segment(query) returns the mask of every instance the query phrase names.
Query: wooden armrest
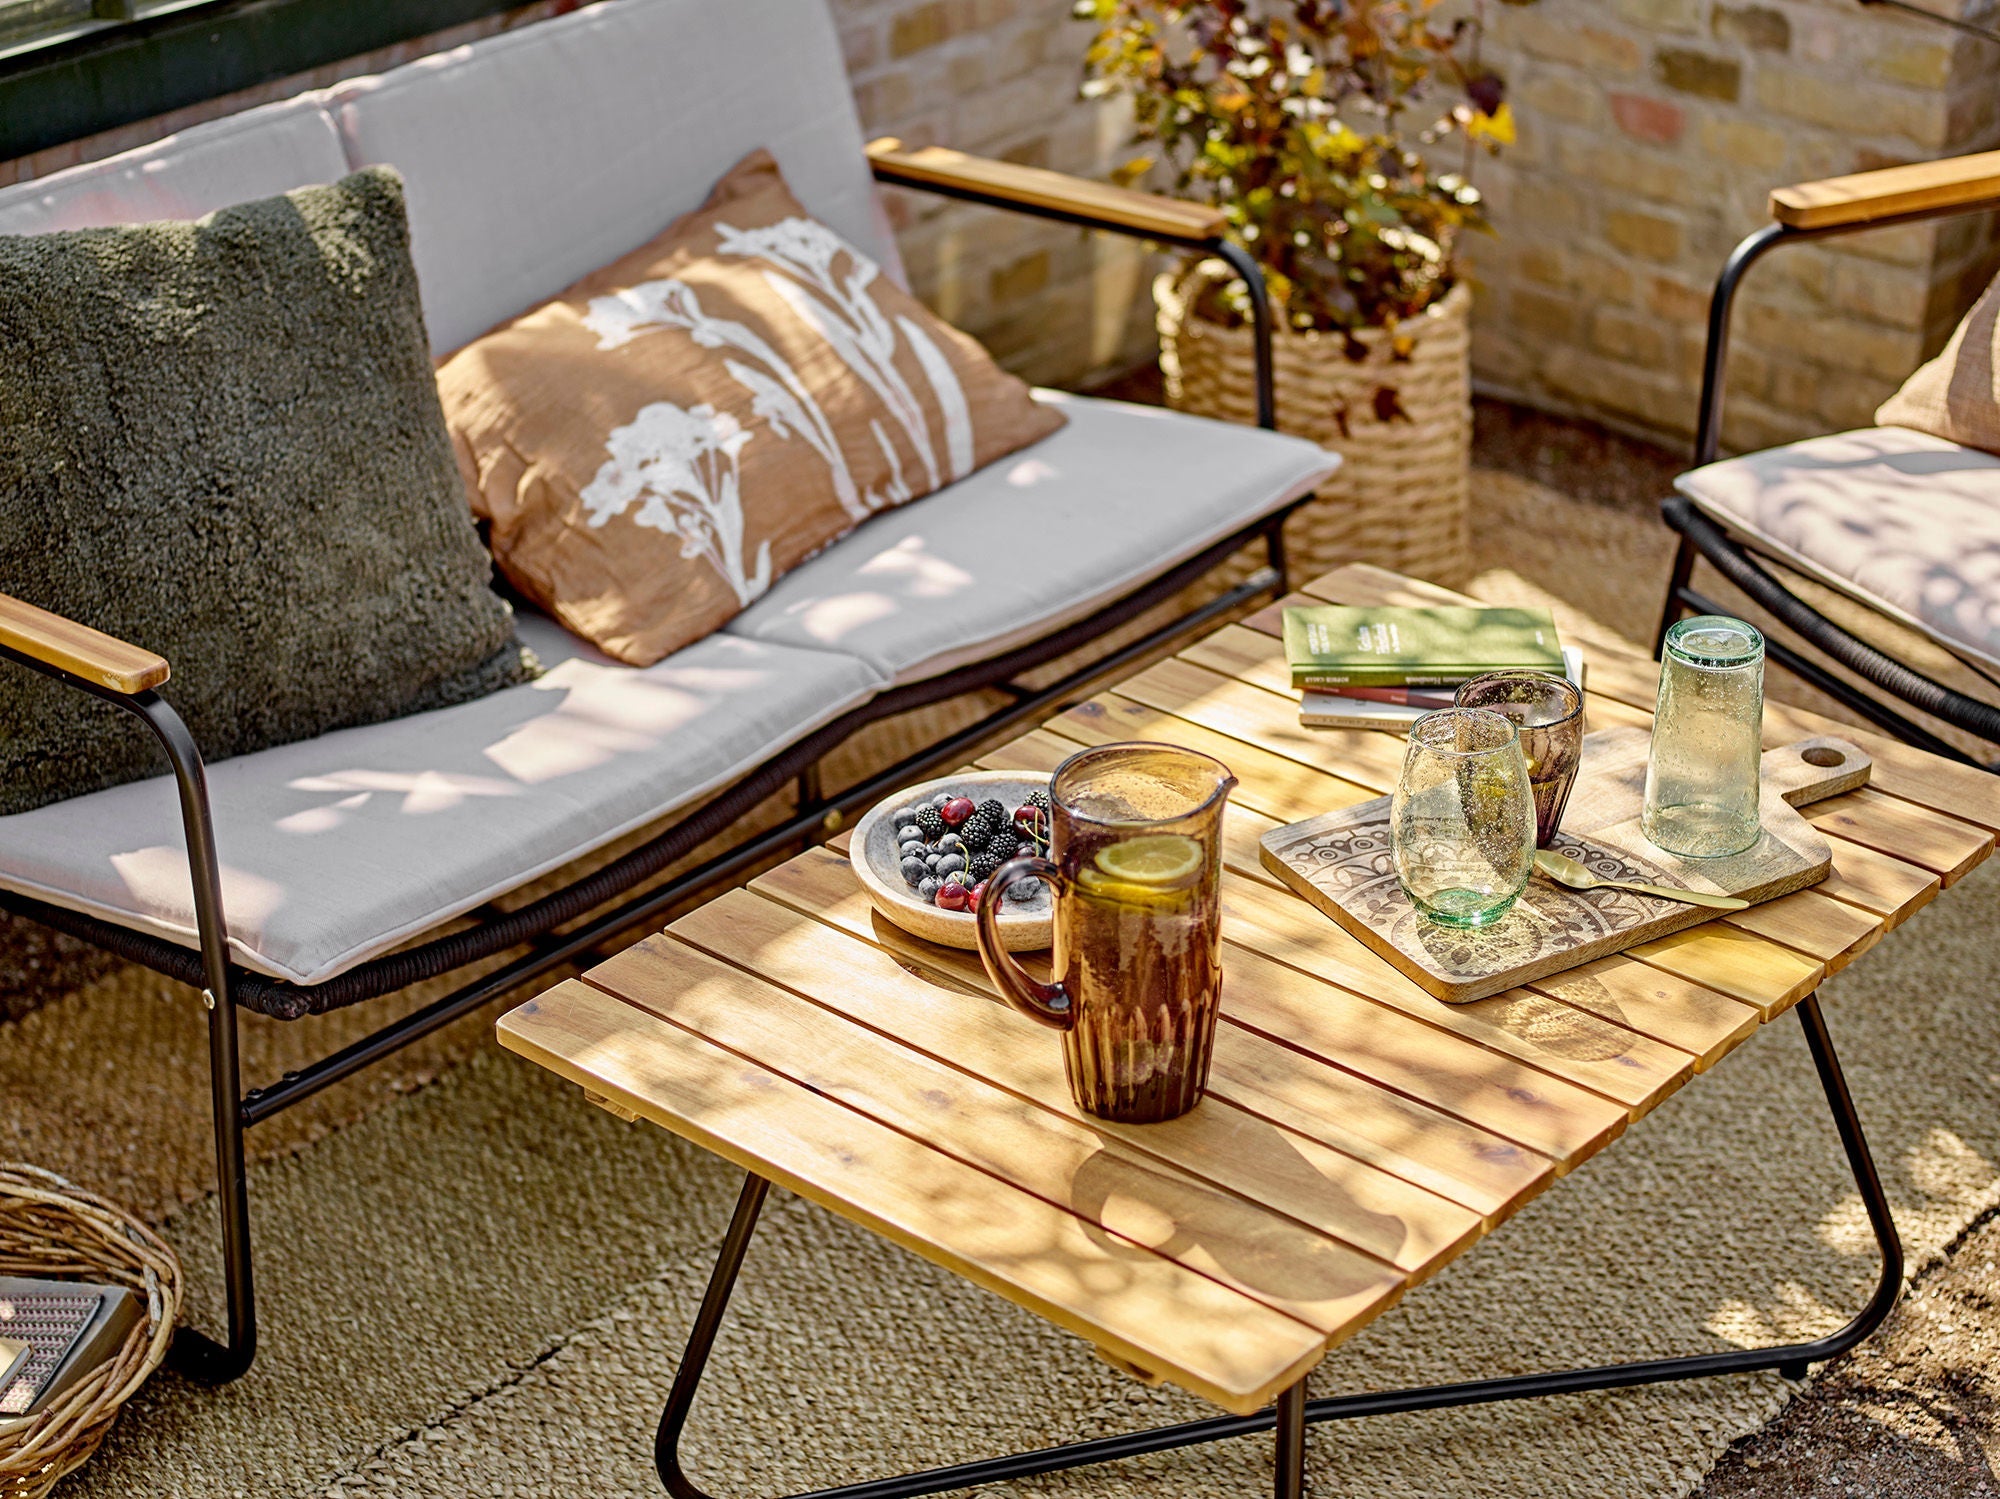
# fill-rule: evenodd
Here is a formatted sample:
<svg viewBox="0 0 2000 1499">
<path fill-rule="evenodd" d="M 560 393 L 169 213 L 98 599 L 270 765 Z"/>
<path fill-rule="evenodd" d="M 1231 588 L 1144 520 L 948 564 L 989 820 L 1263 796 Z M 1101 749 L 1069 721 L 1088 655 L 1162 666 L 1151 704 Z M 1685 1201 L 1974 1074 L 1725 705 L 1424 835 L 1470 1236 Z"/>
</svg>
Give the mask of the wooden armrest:
<svg viewBox="0 0 2000 1499">
<path fill-rule="evenodd" d="M 156 687 L 169 678 L 169 663 L 161 656 L 17 599 L 0 594 L 0 643 L 43 664 L 56 667 L 114 692 L 132 695 Z"/>
<path fill-rule="evenodd" d="M 1801 230 L 1862 223 L 1909 214 L 2000 208 L 2000 151 L 1992 151 L 1833 178 L 1777 189 L 1770 196 L 1770 211 L 1776 222 Z"/>
<path fill-rule="evenodd" d="M 1105 226 L 1168 239 L 1205 241 L 1221 238 L 1227 223 L 1221 211 L 1208 206 L 1099 183 L 1050 170 L 972 156 L 938 146 L 905 152 L 899 139 L 883 137 L 866 147 L 877 180 L 904 187 L 957 189 L 1003 203 L 1067 213 Z"/>
</svg>

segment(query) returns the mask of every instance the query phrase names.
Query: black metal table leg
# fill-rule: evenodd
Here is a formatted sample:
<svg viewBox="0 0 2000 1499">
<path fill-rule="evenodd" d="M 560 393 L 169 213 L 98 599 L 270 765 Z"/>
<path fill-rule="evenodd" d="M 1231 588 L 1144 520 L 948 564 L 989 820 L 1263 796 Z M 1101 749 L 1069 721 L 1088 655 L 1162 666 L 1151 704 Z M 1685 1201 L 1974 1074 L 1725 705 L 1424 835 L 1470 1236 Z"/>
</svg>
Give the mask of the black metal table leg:
<svg viewBox="0 0 2000 1499">
<path fill-rule="evenodd" d="M 1802 1378 L 1811 1363 L 1832 1358 L 1861 1342 L 1888 1315 L 1900 1292 L 1904 1258 L 1890 1209 L 1853 1106 L 1816 993 L 1796 1007 L 1834 1122 L 1881 1251 L 1883 1267 L 1873 1296 L 1851 1321 L 1832 1334 L 1810 1342 L 1400 1390 L 1306 1400 L 1304 1380 L 1285 1390 L 1274 1407 L 1248 1416 L 1223 1416 L 810 1492 L 791 1499 L 905 1499 L 1276 1430 L 1275 1491 L 1279 1499 L 1304 1499 L 1304 1430 L 1312 1423 L 1775 1369 L 1789 1378 Z M 711 1499 L 681 1469 L 677 1448 L 734 1281 L 740 1270 L 769 1184 L 749 1173 L 663 1413 L 656 1442 L 656 1465 L 673 1499 Z"/>
<path fill-rule="evenodd" d="M 656 1469 L 673 1499 L 707 1499 L 685 1475 L 678 1461 L 678 1445 L 732 1290 L 769 1189 L 768 1181 L 752 1172 L 747 1175 L 657 1429 L 655 1447 Z"/>
<path fill-rule="evenodd" d="M 1305 1382 L 1303 1378 L 1279 1396 L 1276 1406 L 1276 1425 L 1274 1449 L 1274 1499 L 1305 1499 L 1304 1473 L 1306 1417 Z"/>
</svg>

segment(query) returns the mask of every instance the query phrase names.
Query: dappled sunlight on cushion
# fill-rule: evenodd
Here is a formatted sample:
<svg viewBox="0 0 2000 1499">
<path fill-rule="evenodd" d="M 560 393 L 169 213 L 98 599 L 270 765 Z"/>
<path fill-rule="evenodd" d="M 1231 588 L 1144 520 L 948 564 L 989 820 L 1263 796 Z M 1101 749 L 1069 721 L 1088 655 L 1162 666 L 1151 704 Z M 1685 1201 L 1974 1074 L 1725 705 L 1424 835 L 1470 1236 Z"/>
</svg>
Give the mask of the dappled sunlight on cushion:
<svg viewBox="0 0 2000 1499">
<path fill-rule="evenodd" d="M 921 680 L 1008 648 L 1090 612 L 1316 486 L 1336 468 L 1336 458 L 1309 442 L 1151 408 L 1039 391 L 1035 399 L 1068 415 L 1068 425 L 1030 448 L 923 499 L 873 518 L 841 543 L 798 567 L 725 628 L 733 636 L 850 653 L 899 681 Z"/>
<path fill-rule="evenodd" d="M 563 694 L 560 706 L 519 726 L 484 752 L 493 763 L 521 783 L 538 784 L 600 768 L 618 756 L 657 750 L 678 732 L 691 728 L 725 696 L 749 696 L 775 687 L 770 670 L 697 668 L 675 670 L 671 659 L 641 673 L 619 666 L 570 661 L 548 673 L 536 688 Z"/>
<path fill-rule="evenodd" d="M 193 919 L 192 893 L 186 856 L 180 845 L 154 844 L 115 854 L 107 861 L 130 893 L 161 904 L 191 923 Z M 225 857 L 220 870 L 224 904 L 233 919 L 255 923 L 281 907 L 287 894 L 282 884 L 229 863 Z"/>
<path fill-rule="evenodd" d="M 1061 471 L 1053 465 L 1038 457 L 1031 457 L 1007 466 L 1005 472 L 1005 478 L 1008 485 L 1017 488 L 1027 488 L 1035 485 L 1059 481 L 1061 477 Z"/>
<path fill-rule="evenodd" d="M 644 826 L 742 775 L 782 747 L 867 698 L 882 684 L 878 673 L 843 655 L 716 636 L 642 670 L 610 663 L 540 617 L 522 616 L 520 633 L 550 669 L 542 679 L 455 707 L 337 733 L 219 762 L 208 768 L 232 949 L 246 967 L 297 982 L 317 982 Z M 192 900 L 171 782 L 157 777 L 0 820 L 0 862 L 8 887 L 193 945 Z"/>
</svg>

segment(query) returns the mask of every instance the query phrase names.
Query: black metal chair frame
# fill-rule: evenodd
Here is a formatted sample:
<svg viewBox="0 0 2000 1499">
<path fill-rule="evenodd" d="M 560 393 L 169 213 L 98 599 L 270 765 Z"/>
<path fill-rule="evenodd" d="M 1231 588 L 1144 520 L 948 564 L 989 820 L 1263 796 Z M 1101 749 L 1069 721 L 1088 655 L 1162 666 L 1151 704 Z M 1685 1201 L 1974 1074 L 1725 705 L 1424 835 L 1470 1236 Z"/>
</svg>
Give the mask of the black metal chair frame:
<svg viewBox="0 0 2000 1499">
<path fill-rule="evenodd" d="M 1695 561 L 1701 557 L 1782 625 L 1867 684 L 1923 713 L 2000 745 L 2000 708 L 1950 688 L 1847 631 L 1792 592 L 1759 557 L 1680 493 L 1662 503 L 1663 518 L 1681 536 L 1654 647 L 1655 658 L 1663 651 L 1666 631 L 1686 613 L 1730 613 L 1690 585 Z M 1773 222 L 1741 240 L 1724 264 L 1711 299 L 1694 458 L 1696 468 L 1714 462 L 1719 457 L 1731 313 L 1744 274 L 1766 254 L 1781 246 L 1994 209 L 1986 203 L 1809 228 Z M 1781 641 L 1767 638 L 1767 656 L 1888 733 L 1931 753 L 1990 770 L 2000 770 L 2000 763 L 1986 764 L 1917 723 L 1896 708 Z"/>
<path fill-rule="evenodd" d="M 200 945 L 194 949 L 12 892 L 0 892 L 1 907 L 201 990 L 208 1013 L 209 1057 L 228 1331 L 220 1342 L 190 1326 L 179 1328 L 170 1357 L 176 1369 L 202 1382 L 220 1384 L 243 1375 L 254 1361 L 257 1331 L 243 1132 L 525 983 L 604 950 L 622 934 L 691 906 L 772 856 L 838 829 L 847 814 L 948 763 L 1010 726 L 1059 710 L 1105 676 L 1251 602 L 1284 593 L 1287 583 L 1282 525 L 1303 498 L 1244 527 L 1097 611 L 1028 644 L 927 681 L 893 687 L 788 747 L 657 837 L 565 888 L 514 910 L 477 912 L 473 924 L 357 966 L 314 987 L 297 987 L 231 962 L 205 770 L 198 745 L 173 707 L 155 693 L 120 694 L 2 645 L 0 657 L 114 704 L 143 721 L 167 757 L 178 790 Z M 346 1007 L 523 947 L 527 950 L 429 1004 L 269 1084 L 242 1090 L 236 1007 L 288 1020 Z M 1008 705 L 853 786 L 829 794 L 820 786 L 820 758 L 863 727 L 907 711 L 989 688 L 1009 695 Z M 973 188 L 930 186 L 946 196 L 1222 257 L 1245 279 L 1252 300 L 1258 425 L 1275 430 L 1270 311 L 1261 272 L 1247 254 L 1222 238 L 1179 238 L 1065 208 L 1028 204 Z M 1020 685 L 1017 677 L 1086 646 L 1172 598 L 1248 544 L 1262 540 L 1269 563 L 1209 601 L 1040 689 Z M 796 786 L 797 811 L 781 823 L 657 887 L 630 893 L 790 785 Z"/>
<path fill-rule="evenodd" d="M 1303 1499 L 1305 1427 L 1321 1422 L 1777 1369 L 1785 1378 L 1804 1379 L 1810 1364 L 1835 1357 L 1861 1342 L 1886 1318 L 1900 1293 L 1904 1253 L 1815 992 L 1796 1007 L 1822 1087 L 1881 1254 L 1881 1272 L 1872 1296 L 1852 1321 L 1825 1337 L 1807 1342 L 1401 1390 L 1306 1399 L 1304 1379 L 1285 1391 L 1272 1408 L 1247 1416 L 1223 1416 L 816 1491 L 792 1499 L 898 1499 L 1014 1479 L 1275 1430 L 1274 1491 L 1278 1499 Z M 753 1172 L 748 1173 L 665 1405 L 655 1441 L 656 1469 L 672 1499 L 710 1499 L 681 1466 L 679 1447 L 732 1289 L 743 1264 L 770 1183 Z"/>
</svg>

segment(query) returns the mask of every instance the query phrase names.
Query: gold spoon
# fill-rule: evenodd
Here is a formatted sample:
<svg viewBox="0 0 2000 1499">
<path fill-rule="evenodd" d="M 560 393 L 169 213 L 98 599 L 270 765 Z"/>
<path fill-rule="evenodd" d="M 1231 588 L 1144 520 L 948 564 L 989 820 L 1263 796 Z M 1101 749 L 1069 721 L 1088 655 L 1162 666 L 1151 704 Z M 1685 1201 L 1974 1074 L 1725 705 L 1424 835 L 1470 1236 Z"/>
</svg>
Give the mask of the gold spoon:
<svg viewBox="0 0 2000 1499">
<path fill-rule="evenodd" d="M 1548 850 L 1538 850 L 1534 856 L 1535 868 L 1555 882 L 1580 891 L 1601 888 L 1628 891 L 1725 911 L 1745 910 L 1752 903 L 1739 898 L 1705 893 L 1687 889 L 1637 882 L 1605 880 L 1594 875 L 1578 862 Z"/>
</svg>

